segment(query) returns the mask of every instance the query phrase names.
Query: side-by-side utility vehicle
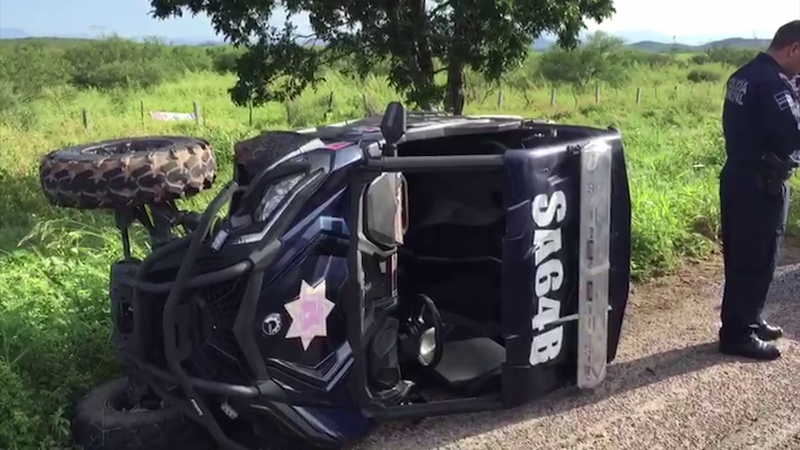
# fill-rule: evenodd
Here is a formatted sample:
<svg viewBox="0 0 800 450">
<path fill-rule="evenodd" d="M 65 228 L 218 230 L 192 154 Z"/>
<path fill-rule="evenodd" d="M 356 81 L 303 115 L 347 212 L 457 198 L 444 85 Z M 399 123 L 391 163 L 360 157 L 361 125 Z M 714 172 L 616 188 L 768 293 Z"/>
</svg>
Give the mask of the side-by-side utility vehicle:
<svg viewBox="0 0 800 450">
<path fill-rule="evenodd" d="M 135 137 L 58 149 L 42 158 L 41 181 L 46 196 L 59 207 L 112 209 L 122 236 L 123 257 L 112 265 L 110 280 L 113 344 L 126 375 L 93 390 L 75 407 L 74 440 L 88 449 L 269 449 L 285 443 L 290 448 L 340 447 L 365 437 L 377 422 L 517 407 L 563 387 L 591 388 L 601 382 L 616 353 L 629 290 L 631 209 L 623 143 L 619 131 L 500 116 L 455 116 L 439 113 L 409 112 L 399 103 L 390 103 L 384 113 L 351 122 L 298 131 L 270 131 L 235 144 L 231 182 L 213 187 L 219 162 L 207 140 L 178 136 Z M 149 233 L 150 253 L 141 260 L 133 256 L 130 228 L 137 220 Z M 177 201 L 200 193 L 210 202 L 202 213 L 179 210 Z"/>
</svg>

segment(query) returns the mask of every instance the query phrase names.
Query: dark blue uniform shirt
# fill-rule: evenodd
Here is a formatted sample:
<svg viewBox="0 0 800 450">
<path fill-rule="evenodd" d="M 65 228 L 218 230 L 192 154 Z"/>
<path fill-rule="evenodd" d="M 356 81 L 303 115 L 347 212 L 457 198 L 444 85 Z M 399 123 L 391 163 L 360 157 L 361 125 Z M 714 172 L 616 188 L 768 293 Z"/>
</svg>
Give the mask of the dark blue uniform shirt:
<svg viewBox="0 0 800 450">
<path fill-rule="evenodd" d="M 737 70 L 728 80 L 723 111 L 723 127 L 729 164 L 735 165 L 742 163 L 756 167 L 764 154 L 771 152 L 782 158 L 800 159 L 800 102 L 790 80 L 775 60 L 767 53 L 759 53 L 757 57 Z"/>
</svg>

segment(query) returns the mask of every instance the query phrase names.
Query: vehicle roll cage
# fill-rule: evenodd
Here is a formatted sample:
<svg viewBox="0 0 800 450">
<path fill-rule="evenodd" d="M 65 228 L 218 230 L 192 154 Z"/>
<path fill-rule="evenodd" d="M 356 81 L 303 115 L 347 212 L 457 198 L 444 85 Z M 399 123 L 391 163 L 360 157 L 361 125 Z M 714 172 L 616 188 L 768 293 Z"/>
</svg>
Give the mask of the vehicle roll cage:
<svg viewBox="0 0 800 450">
<path fill-rule="evenodd" d="M 168 294 L 163 313 L 164 352 L 168 371 L 136 358 L 132 366 L 157 394 L 183 410 L 188 416 L 204 425 L 221 447 L 232 450 L 250 450 L 226 436 L 200 392 L 231 398 L 258 399 L 300 406 L 332 407 L 328 402 L 312 398 L 301 398 L 285 391 L 267 376 L 256 385 L 236 385 L 190 377 L 179 362 L 176 338 L 176 306 L 185 290 L 221 282 L 250 274 L 245 296 L 258 296 L 261 280 L 258 273 L 276 256 L 282 244 L 277 239 L 259 254 L 259 262 L 246 259 L 223 269 L 192 277 L 192 270 L 212 228 L 213 219 L 234 194 L 244 189 L 232 180 L 216 195 L 202 214 L 190 218 L 186 236 L 173 239 L 158 246 L 141 262 L 134 277 L 120 277 L 118 281 L 133 288 L 133 306 L 135 311 L 142 293 Z M 619 137 L 617 130 L 596 130 L 591 138 L 556 145 L 561 150 L 566 144 L 571 153 L 581 157 L 581 203 L 579 277 L 579 313 L 548 323 L 548 328 L 572 321 L 578 321 L 578 388 L 593 388 L 605 378 L 607 337 L 609 254 L 609 228 L 611 180 L 611 147 L 605 140 Z M 364 416 L 375 419 L 411 419 L 431 416 L 485 411 L 517 406 L 527 400 L 516 392 L 514 385 L 517 381 L 503 374 L 502 393 L 419 404 L 402 404 L 387 406 L 375 399 L 368 385 L 365 346 L 370 337 L 364 333 L 362 320 L 347 320 L 347 344 L 352 348 L 355 396 Z M 475 133 L 479 127 L 471 126 L 449 130 L 433 127 L 406 130 L 406 110 L 400 103 L 389 103 L 380 129 L 385 139 L 379 156 L 373 155 L 365 148 L 364 168 L 369 171 L 391 172 L 473 170 L 503 170 L 505 155 L 397 156 L 397 144 L 409 138 L 428 138 L 432 136 Z M 161 283 L 146 282 L 143 277 L 160 259 L 181 250 L 186 251 L 174 281 Z M 343 292 L 344 311 L 349 317 L 363 317 L 363 288 L 357 279 L 348 282 Z M 117 211 L 117 224 L 121 231 L 126 258 L 131 258 L 127 230 L 134 218 L 142 219 L 141 210 L 135 214 Z M 533 127 L 552 133 L 572 126 L 519 121 L 503 125 L 510 128 Z M 368 177 L 355 177 L 350 194 L 358 201 L 369 181 Z M 351 244 L 347 253 L 348 265 L 355 266 L 358 250 L 358 233 L 351 233 Z M 167 392 L 162 383 L 177 384 L 186 398 L 182 399 Z M 176 221 L 154 221 L 150 224 L 165 226 Z M 141 316 L 135 315 L 135 326 L 140 327 Z M 165 217 L 183 217 L 165 213 Z"/>
</svg>

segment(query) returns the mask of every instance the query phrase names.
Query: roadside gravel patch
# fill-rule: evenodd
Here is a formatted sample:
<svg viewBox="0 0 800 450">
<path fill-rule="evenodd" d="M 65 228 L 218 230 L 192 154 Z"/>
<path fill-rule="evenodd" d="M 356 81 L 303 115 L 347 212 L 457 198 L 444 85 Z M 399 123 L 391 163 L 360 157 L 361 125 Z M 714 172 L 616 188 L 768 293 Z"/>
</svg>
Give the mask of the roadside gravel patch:
<svg viewBox="0 0 800 450">
<path fill-rule="evenodd" d="M 674 449 L 725 450 L 751 449 L 766 450 L 800 450 L 800 285 L 800 264 L 789 263 L 778 270 L 766 311 L 767 318 L 784 327 L 787 337 L 779 342 L 784 358 L 774 362 L 752 362 L 717 354 L 716 347 L 723 266 L 716 260 L 690 264 L 676 275 L 633 288 L 617 360 L 609 366 L 607 380 L 593 393 L 569 389 L 558 392 L 539 402 L 509 411 L 431 418 L 415 426 L 402 423 L 386 423 L 355 449 L 368 449 L 559 449 L 670 450 Z M 797 252 L 786 252 L 794 258 Z"/>
</svg>

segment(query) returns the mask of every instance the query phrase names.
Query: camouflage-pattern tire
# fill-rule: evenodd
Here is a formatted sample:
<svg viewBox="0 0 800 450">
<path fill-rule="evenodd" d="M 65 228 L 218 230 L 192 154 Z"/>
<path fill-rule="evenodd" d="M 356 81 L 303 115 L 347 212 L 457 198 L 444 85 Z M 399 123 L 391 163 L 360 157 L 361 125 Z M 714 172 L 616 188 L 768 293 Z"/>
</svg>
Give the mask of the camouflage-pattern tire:
<svg viewBox="0 0 800 450">
<path fill-rule="evenodd" d="M 267 131 L 257 136 L 237 142 L 234 146 L 234 153 L 235 175 L 237 182 L 241 185 L 247 184 L 261 172 L 280 159 L 316 140 L 316 138 L 290 131 Z"/>
<path fill-rule="evenodd" d="M 217 165 L 213 150 L 209 142 L 201 139 L 181 136 L 147 136 L 110 140 L 62 148 L 49 153 L 42 158 L 40 164 L 40 181 L 46 197 L 51 203 L 59 206 L 85 209 L 130 207 L 164 202 L 190 197 L 210 187 L 215 180 Z"/>
</svg>

